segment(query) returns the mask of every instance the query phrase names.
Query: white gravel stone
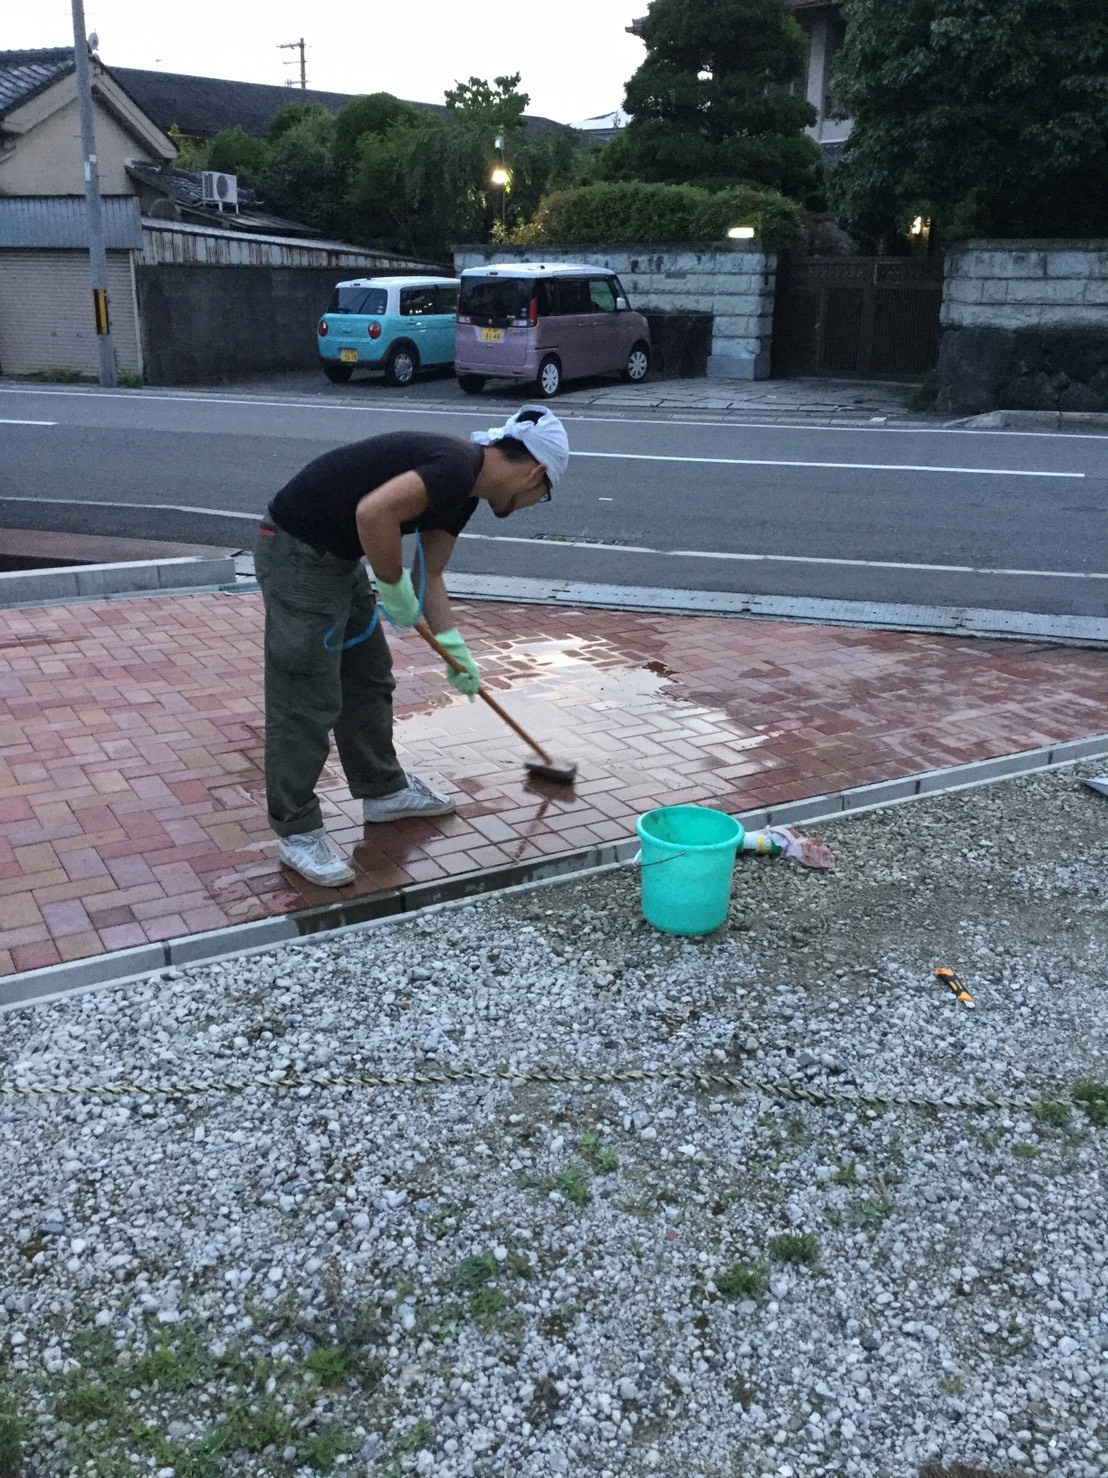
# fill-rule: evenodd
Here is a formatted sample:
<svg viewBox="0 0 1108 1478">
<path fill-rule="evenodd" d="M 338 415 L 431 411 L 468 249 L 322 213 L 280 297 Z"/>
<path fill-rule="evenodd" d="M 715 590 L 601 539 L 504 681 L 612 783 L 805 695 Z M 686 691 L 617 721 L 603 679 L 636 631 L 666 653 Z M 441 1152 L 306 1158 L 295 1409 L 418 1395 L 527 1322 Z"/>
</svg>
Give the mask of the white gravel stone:
<svg viewBox="0 0 1108 1478">
<path fill-rule="evenodd" d="M 826 828 L 840 870 L 817 875 L 762 856 L 739 860 L 729 924 L 709 938 L 660 936 L 641 920 L 638 873 L 626 868 L 3 1013 L 0 1080 L 24 1085 L 253 1079 L 326 1069 L 328 1076 L 413 1074 L 427 1060 L 518 1076 L 444 1086 L 141 1097 L 0 1098 L 0 1360 L 26 1411 L 27 1473 L 68 1477 L 71 1434 L 56 1412 L 56 1392 L 89 1358 L 90 1330 L 118 1372 L 166 1342 L 201 1337 L 210 1355 L 262 1373 L 250 1399 L 280 1402 L 293 1427 L 261 1453 L 224 1456 L 220 1478 L 311 1478 L 303 1443 L 334 1423 L 353 1445 L 335 1471 L 425 1473 L 440 1478 L 631 1478 L 640 1473 L 716 1478 L 736 1465 L 759 1478 L 912 1478 L 928 1460 L 1091 1478 L 1108 1472 L 1108 1259 L 1103 1234 L 1108 1134 L 1073 1105 L 1069 1125 L 1055 1124 L 1077 1078 L 1108 1082 L 1108 829 L 1103 801 L 1077 785 L 1088 765 L 918 803 Z M 149 1426 L 185 1445 L 198 1439 L 231 1399 L 224 1376 L 181 1391 L 126 1384 L 127 1432 Z M 684 1080 L 525 1082 L 530 1067 L 605 1072 L 674 1066 L 734 1072 L 744 1086 L 706 1090 Z M 318 1347 L 349 1352 L 357 1367 L 336 1383 L 307 1385 L 304 1361 Z M 995 1111 L 917 1110 L 897 1098 L 995 1095 L 1011 1103 Z M 122 1436 L 110 1471 L 171 1472 Z M 937 964 L 956 967 L 978 1004 L 966 1012 L 934 978 Z M 766 1091 L 783 1082 L 829 1098 L 815 1105 Z"/>
</svg>

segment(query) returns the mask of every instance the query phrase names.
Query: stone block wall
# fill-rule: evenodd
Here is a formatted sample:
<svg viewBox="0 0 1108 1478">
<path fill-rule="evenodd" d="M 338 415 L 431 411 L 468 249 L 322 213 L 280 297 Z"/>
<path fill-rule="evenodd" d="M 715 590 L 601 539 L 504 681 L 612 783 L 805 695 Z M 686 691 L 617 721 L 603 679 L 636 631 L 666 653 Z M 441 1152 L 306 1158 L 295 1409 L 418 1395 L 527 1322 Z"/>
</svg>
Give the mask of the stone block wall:
<svg viewBox="0 0 1108 1478">
<path fill-rule="evenodd" d="M 956 414 L 974 414 L 995 409 L 1108 410 L 1108 241 L 971 242 L 947 254 L 938 381 L 938 408 Z"/>
<path fill-rule="evenodd" d="M 585 263 L 614 271 L 619 277 L 634 308 L 643 312 L 712 314 L 714 321 L 706 374 L 711 378 L 756 380 L 769 377 L 774 295 L 778 259 L 753 243 L 713 244 L 660 248 L 654 245 L 630 246 L 524 247 L 462 246 L 455 249 L 455 271 L 488 264 L 532 261 Z"/>
</svg>

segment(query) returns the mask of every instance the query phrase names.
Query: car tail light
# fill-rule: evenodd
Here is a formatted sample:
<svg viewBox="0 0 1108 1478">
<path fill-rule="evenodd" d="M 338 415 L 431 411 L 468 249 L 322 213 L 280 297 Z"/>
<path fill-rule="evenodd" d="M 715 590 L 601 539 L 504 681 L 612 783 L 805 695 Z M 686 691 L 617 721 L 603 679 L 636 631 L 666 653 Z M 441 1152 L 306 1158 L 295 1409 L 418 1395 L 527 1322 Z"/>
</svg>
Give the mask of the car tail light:
<svg viewBox="0 0 1108 1478">
<path fill-rule="evenodd" d="M 317 332 L 320 337 L 326 336 L 328 332 L 328 326 L 325 320 L 321 319 L 318 325 Z"/>
<path fill-rule="evenodd" d="M 457 322 L 460 324 L 467 325 L 472 324 L 472 318 L 468 315 L 464 315 L 459 312 L 457 315 Z"/>
<path fill-rule="evenodd" d="M 531 298 L 528 308 L 527 321 L 529 326 L 533 327 L 537 325 L 539 316 L 537 298 Z"/>
<path fill-rule="evenodd" d="M 367 330 L 368 334 L 371 339 L 376 339 L 380 337 L 382 331 L 381 326 L 378 322 L 374 321 L 368 324 Z"/>
</svg>

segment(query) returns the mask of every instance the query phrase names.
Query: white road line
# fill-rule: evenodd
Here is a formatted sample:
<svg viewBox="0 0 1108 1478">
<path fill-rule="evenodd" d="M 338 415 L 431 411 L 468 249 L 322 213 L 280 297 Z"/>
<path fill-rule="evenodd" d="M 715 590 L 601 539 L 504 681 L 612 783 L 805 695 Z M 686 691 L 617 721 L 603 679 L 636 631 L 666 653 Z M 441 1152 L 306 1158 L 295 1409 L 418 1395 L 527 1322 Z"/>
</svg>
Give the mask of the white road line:
<svg viewBox="0 0 1108 1478">
<path fill-rule="evenodd" d="M 875 464 L 721 457 L 682 456 L 620 452 L 576 451 L 572 453 L 572 459 L 585 458 L 724 465 L 821 469 L 960 474 L 1085 480 L 1084 472 L 1064 472 L 901 464 Z"/>
<path fill-rule="evenodd" d="M 38 426 L 54 426 L 59 423 L 52 421 L 28 420 L 0 418 L 0 424 L 15 425 Z"/>
<path fill-rule="evenodd" d="M 994 437 L 1104 441 L 1108 433 L 980 428 L 949 426 L 881 426 L 867 422 L 851 425 L 802 422 L 753 422 L 730 418 L 704 419 L 661 415 L 657 417 L 594 415 L 588 406 L 559 403 L 557 409 L 562 418 L 592 424 L 703 427 L 743 430 L 800 431 L 821 433 L 859 433 Z M 24 389 L 1 387 L 0 394 L 43 394 L 88 398 L 116 399 L 268 408 L 322 410 L 344 413 L 438 416 L 484 420 L 486 415 L 480 409 L 454 410 L 440 407 L 436 402 L 380 406 L 365 403 L 342 405 L 329 401 L 270 400 L 252 397 L 249 391 L 233 397 L 200 394 L 161 394 L 135 391 L 127 392 L 63 389 Z"/>
<path fill-rule="evenodd" d="M 566 548 L 581 549 L 608 554 L 642 554 L 670 559 L 682 558 L 732 562 L 819 565 L 926 572 L 963 573 L 979 576 L 1026 577 L 1108 581 L 1108 572 L 1085 572 L 903 562 L 776 554 L 763 554 L 672 549 L 560 539 L 539 539 L 505 535 L 492 535 L 463 532 L 461 539 L 535 546 L 549 549 Z"/>
</svg>

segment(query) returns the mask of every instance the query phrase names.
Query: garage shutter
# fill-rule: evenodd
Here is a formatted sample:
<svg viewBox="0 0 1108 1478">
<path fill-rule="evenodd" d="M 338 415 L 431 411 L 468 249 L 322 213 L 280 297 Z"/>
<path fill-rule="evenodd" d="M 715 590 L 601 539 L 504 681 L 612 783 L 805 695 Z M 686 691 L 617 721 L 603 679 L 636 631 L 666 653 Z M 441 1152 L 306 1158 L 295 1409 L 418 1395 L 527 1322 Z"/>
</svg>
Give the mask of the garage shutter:
<svg viewBox="0 0 1108 1478">
<path fill-rule="evenodd" d="M 87 253 L 61 250 L 0 250 L 0 373 L 11 374 L 67 369 L 98 376 L 100 364 L 93 319 L 92 294 Z M 107 253 L 110 326 L 120 372 L 141 373 L 132 252 L 114 251 Z"/>
</svg>

